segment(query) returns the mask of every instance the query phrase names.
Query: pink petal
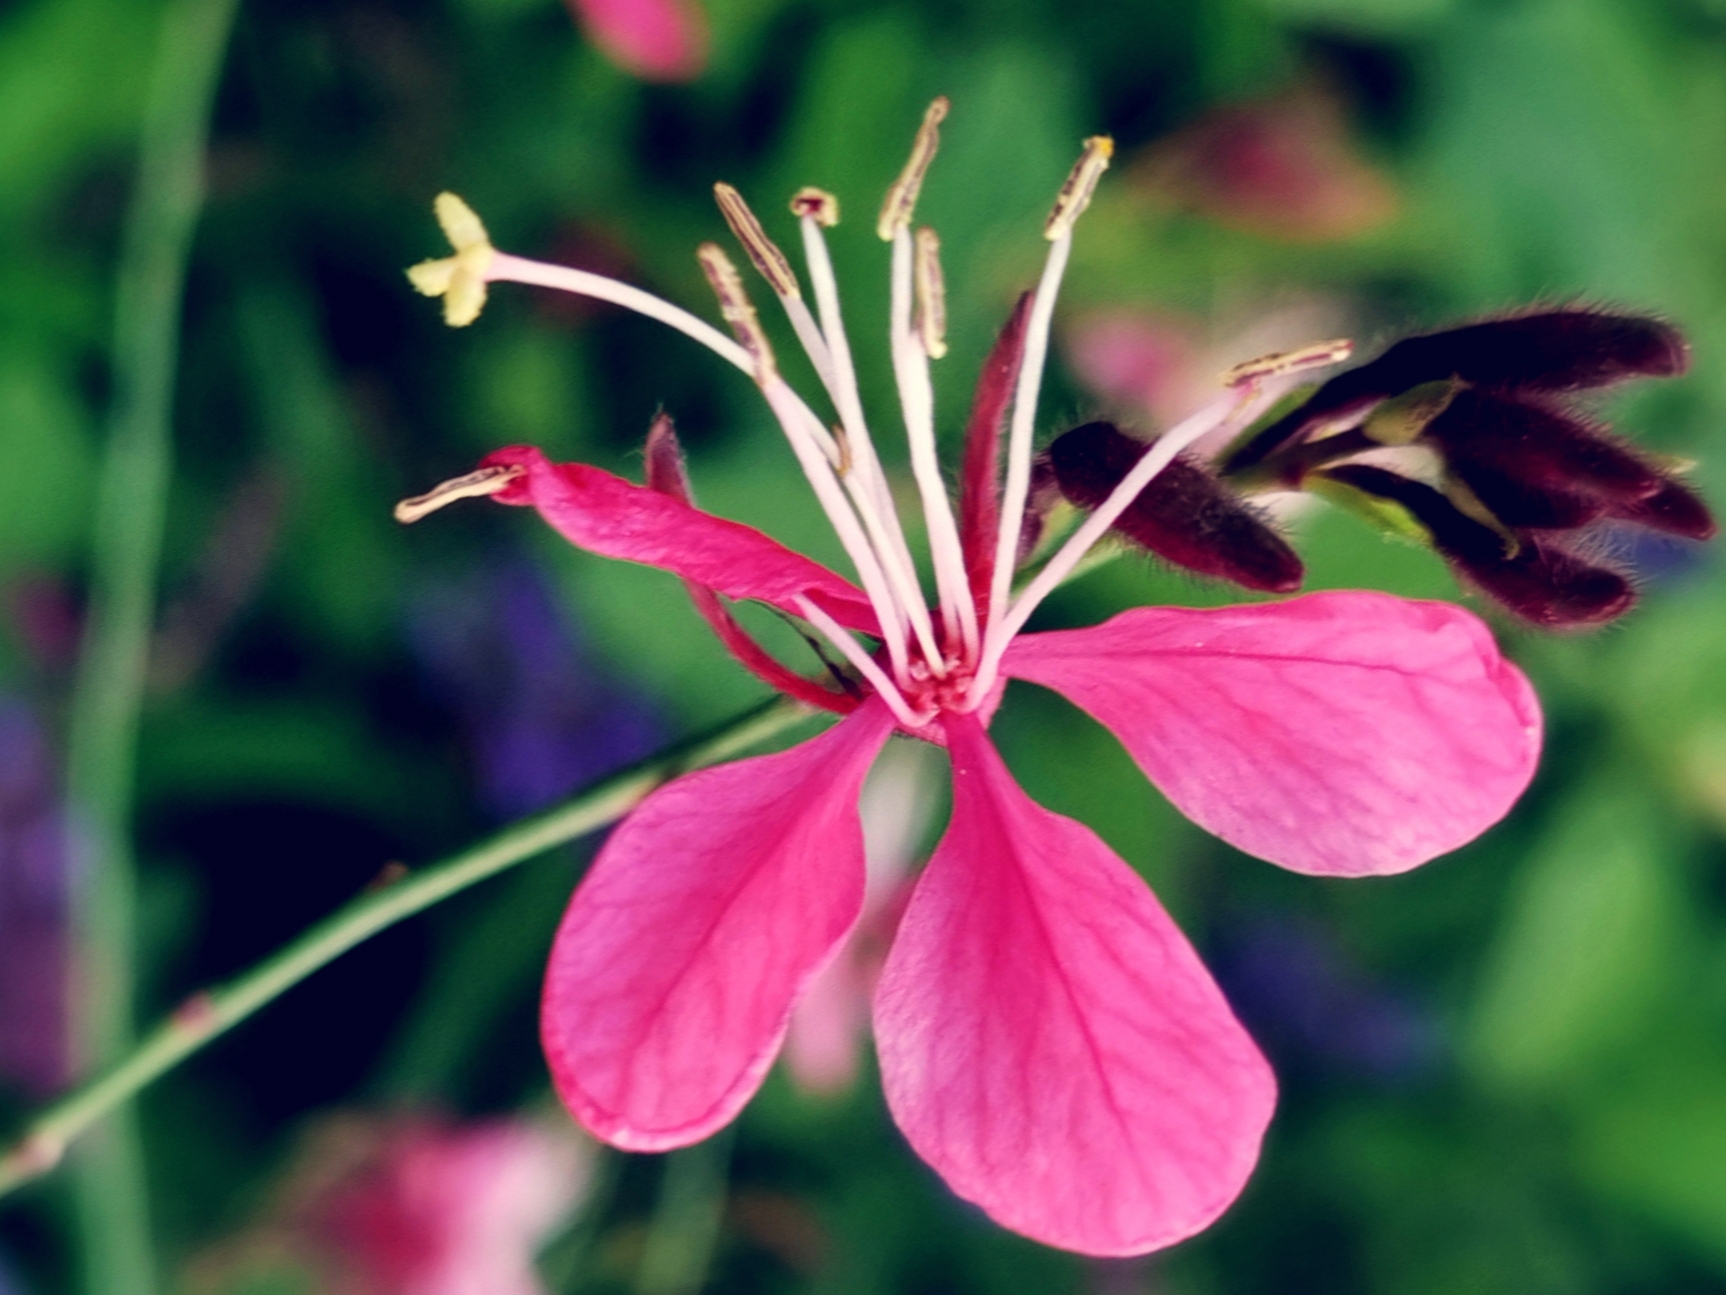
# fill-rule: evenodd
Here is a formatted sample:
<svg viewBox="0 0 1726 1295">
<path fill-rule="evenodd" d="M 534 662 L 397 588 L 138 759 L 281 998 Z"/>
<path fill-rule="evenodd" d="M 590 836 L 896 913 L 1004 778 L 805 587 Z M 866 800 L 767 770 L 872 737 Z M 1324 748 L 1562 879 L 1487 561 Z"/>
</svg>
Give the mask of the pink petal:
<svg viewBox="0 0 1726 1295">
<path fill-rule="evenodd" d="M 748 526 L 710 515 L 666 493 L 635 485 L 601 469 L 581 464 L 553 464 L 535 447 L 519 446 L 498 450 L 482 460 L 481 466 L 520 465 L 527 473 L 493 497 L 500 503 L 532 506 L 571 543 L 597 554 L 656 566 L 735 599 L 757 599 L 796 614 L 795 598 L 802 593 L 846 627 L 873 634 L 879 626 L 868 598 L 845 578 Z"/>
<path fill-rule="evenodd" d="M 707 33 L 701 10 L 690 0 L 566 0 L 589 38 L 616 64 L 644 80 L 663 82 L 688 81 L 699 75 L 706 63 Z"/>
<path fill-rule="evenodd" d="M 1036 806 L 1017 786 L 973 716 L 946 721 L 956 783 L 952 822 L 904 916 L 876 997 L 875 1024 L 886 1094 L 895 1119 L 914 1147 L 960 1195 L 978 1204 L 1001 1224 L 1051 1245 L 1098 1255 L 1139 1254 L 1173 1243 L 1206 1227 L 1237 1197 L 1255 1161 L 1275 1100 L 1274 1077 L 1186 940 L 1140 879 L 1086 827 Z"/>
<path fill-rule="evenodd" d="M 821 736 L 787 751 L 688 774 L 650 795 L 615 831 L 572 900 L 553 945 L 542 1005 L 542 1038 L 554 1081 L 569 1110 L 596 1136 L 629 1150 L 662 1150 L 698 1141 L 729 1121 L 757 1088 L 781 1043 L 795 997 L 830 958 L 861 912 L 864 883 L 863 843 L 857 807 L 862 778 L 894 725 L 884 705 L 874 700 Z"/>
<path fill-rule="evenodd" d="M 1111 729 L 1157 786 L 1191 819 L 1242 850 L 1303 873 L 1352 876 L 1401 872 L 1466 843 L 1504 815 L 1532 778 L 1542 743 L 1537 699 L 1522 672 L 1501 657 L 1488 629 L 1460 607 L 1367 592 L 1330 592 L 1279 603 L 1205 610 L 1144 608 L 1128 611 L 1095 628 L 1023 636 L 1008 650 L 1005 672 L 1056 690 Z"/>
</svg>

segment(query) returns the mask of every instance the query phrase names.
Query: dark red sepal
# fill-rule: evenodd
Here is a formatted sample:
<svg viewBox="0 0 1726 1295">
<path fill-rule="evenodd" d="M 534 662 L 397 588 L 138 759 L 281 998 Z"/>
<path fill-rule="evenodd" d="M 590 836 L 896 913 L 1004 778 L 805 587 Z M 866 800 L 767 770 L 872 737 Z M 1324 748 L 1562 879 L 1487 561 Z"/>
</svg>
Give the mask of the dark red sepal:
<svg viewBox="0 0 1726 1295">
<path fill-rule="evenodd" d="M 980 615 L 987 615 L 995 557 L 1000 512 L 999 443 L 1023 360 L 1032 293 L 1022 293 L 980 371 L 966 432 L 960 483 L 959 529 L 962 553 L 972 593 Z"/>
<path fill-rule="evenodd" d="M 1224 579 L 1255 590 L 1284 593 L 1299 589 L 1305 572 L 1299 556 L 1247 504 L 1195 460 L 1181 455 L 1164 468 L 1120 517 L 1113 528 L 1168 561 L 1199 574 Z M 1059 437 L 1050 447 L 1049 458 L 1062 493 L 1075 505 L 1092 509 L 1102 503 L 1149 447 L 1101 420 L 1078 427 Z"/>
</svg>

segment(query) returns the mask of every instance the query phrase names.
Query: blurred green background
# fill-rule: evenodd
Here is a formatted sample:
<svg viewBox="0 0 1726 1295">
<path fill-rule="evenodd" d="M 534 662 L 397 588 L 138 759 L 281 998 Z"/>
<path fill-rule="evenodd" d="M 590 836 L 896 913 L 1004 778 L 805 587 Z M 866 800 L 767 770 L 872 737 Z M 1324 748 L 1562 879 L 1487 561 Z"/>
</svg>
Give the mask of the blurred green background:
<svg viewBox="0 0 1726 1295">
<path fill-rule="evenodd" d="M 1692 374 L 1617 397 L 1603 412 L 1650 449 L 1698 461 L 1694 481 L 1726 502 L 1726 6 L 1715 0 L 939 0 L 707 0 L 707 62 L 683 84 L 649 84 L 612 62 L 558 0 L 241 0 L 214 103 L 206 196 L 188 272 L 174 408 L 174 464 L 138 779 L 140 1015 L 150 1020 L 199 985 L 248 965 L 360 890 L 391 860 L 421 863 L 760 699 L 664 575 L 576 554 L 527 513 L 470 504 L 405 531 L 389 506 L 514 441 L 638 476 L 640 442 L 657 407 L 677 417 L 702 503 L 831 559 L 835 550 L 754 390 L 724 363 L 645 320 L 504 285 L 473 329 L 448 331 L 400 270 L 445 250 L 429 202 L 444 187 L 470 200 L 502 248 L 616 273 L 712 317 L 693 246 L 724 234 L 708 186 L 733 181 L 791 245 L 782 199 L 807 182 L 838 193 L 847 217 L 831 238 L 869 400 L 884 407 L 886 271 L 871 217 L 932 94 L 955 105 L 919 213 L 943 235 L 954 353 L 936 367 L 944 436 L 956 435 L 976 365 L 1015 294 L 1040 271 L 1039 220 L 1085 134 L 1113 133 L 1118 163 L 1079 230 L 1039 432 L 1107 412 L 1155 430 L 1194 381 L 1272 346 L 1351 331 L 1369 349 L 1404 332 L 1527 303 L 1585 301 L 1662 314 L 1693 340 Z M 1279 1070 L 1285 1095 L 1255 1181 L 1210 1233 L 1147 1260 L 1088 1262 L 1007 1235 L 949 1196 L 893 1132 L 871 1075 L 840 1096 L 807 1096 L 776 1072 L 725 1147 L 671 1180 L 661 1158 L 611 1155 L 593 1197 L 547 1254 L 549 1290 L 641 1291 L 644 1230 L 668 1191 L 708 1193 L 720 1223 L 702 1278 L 713 1291 L 1494 1295 L 1726 1291 L 1726 578 L 1718 553 L 1618 539 L 1645 584 L 1641 607 L 1606 631 L 1550 637 L 1487 614 L 1546 702 L 1550 737 L 1540 777 L 1513 816 L 1472 846 L 1405 877 L 1350 883 L 1292 876 L 1234 853 L 1170 811 L 1101 728 L 1033 689 L 1002 710 L 999 741 L 1033 797 L 1090 823 L 1150 880 L 1193 937 Z M 164 8 L 158 0 L 7 0 L 0 39 L 0 867 L 32 858 L 29 833 L 52 819 L 113 376 L 114 282 Z M 264 1217 L 302 1131 L 325 1111 L 423 1105 L 470 1117 L 545 1100 L 533 1021 L 538 968 L 585 849 L 530 863 L 368 943 L 146 1093 L 140 1111 L 165 1288 L 301 1290 L 279 1274 L 245 1287 L 206 1257 Z M 19 1118 L 67 1077 L 54 1003 L 65 952 L 50 883 L 30 923 L 0 904 L 1 1115 Z M 1321 512 L 1295 521 L 1312 588 L 1359 586 L 1465 600 L 1437 559 Z M 0 1205 L 0 1292 L 77 1289 L 76 1234 L 63 1176 Z M 1136 560 L 1115 563 L 1062 591 L 1044 621 L 1085 623 L 1142 601 L 1221 602 L 1234 596 Z M 1151 339 L 1146 367 L 1112 377 L 1086 356 L 1102 320 Z"/>
</svg>

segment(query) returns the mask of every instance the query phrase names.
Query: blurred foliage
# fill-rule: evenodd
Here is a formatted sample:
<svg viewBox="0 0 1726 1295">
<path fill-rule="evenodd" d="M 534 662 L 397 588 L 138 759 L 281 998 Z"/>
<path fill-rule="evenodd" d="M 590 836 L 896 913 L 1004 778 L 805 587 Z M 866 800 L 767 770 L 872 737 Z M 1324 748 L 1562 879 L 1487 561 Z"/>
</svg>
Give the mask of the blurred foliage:
<svg viewBox="0 0 1726 1295">
<path fill-rule="evenodd" d="M 839 194 L 847 217 L 832 239 L 868 401 L 887 399 L 885 258 L 870 227 L 923 103 L 937 91 L 955 102 L 921 213 L 942 232 L 954 352 L 935 375 L 951 436 L 994 328 L 1040 266 L 1039 218 L 1083 134 L 1108 131 L 1121 162 L 1081 227 L 1059 323 L 1115 307 L 1179 317 L 1212 339 L 1243 332 L 1255 317 L 1301 299 L 1327 302 L 1368 346 L 1407 330 L 1533 301 L 1601 301 L 1670 317 L 1692 337 L 1695 371 L 1609 411 L 1648 446 L 1698 461 L 1696 480 L 1726 504 L 1726 9 L 1711 0 L 710 0 L 712 60 L 685 86 L 643 86 L 586 42 L 557 0 L 246 0 L 232 42 L 209 152 L 212 191 L 193 257 L 156 685 L 144 727 L 142 829 L 149 1012 L 253 960 L 402 860 L 424 861 L 493 823 L 523 760 L 555 795 L 668 738 L 736 713 L 761 695 L 693 616 L 676 581 L 570 551 L 528 516 L 473 504 L 405 532 L 388 518 L 395 500 L 522 439 L 626 473 L 663 405 L 690 447 L 695 488 L 706 506 L 837 561 L 836 548 L 749 384 L 688 343 L 612 310 L 502 289 L 474 329 L 448 332 L 400 269 L 442 249 L 429 200 L 442 187 L 467 196 L 503 248 L 608 269 L 711 315 L 694 245 L 723 233 L 707 187 L 735 182 L 790 242 L 780 199 L 805 182 Z M 1644 605 L 1614 629 L 1547 639 L 1499 622 L 1506 648 L 1531 672 L 1548 708 L 1549 751 L 1536 786 L 1507 822 L 1461 852 L 1410 875 L 1370 882 L 1320 881 L 1275 873 L 1188 826 L 1152 793 L 1107 735 L 1049 697 L 1026 694 L 999 729 L 1008 761 L 1048 805 L 1090 823 L 1154 882 L 1266 1043 L 1286 1087 L 1254 1185 L 1215 1230 L 1164 1256 L 1086 1263 L 1002 1233 L 954 1200 L 895 1134 L 871 1077 L 840 1099 L 811 1099 L 777 1074 L 744 1115 L 731 1152 L 709 1289 L 874 1293 L 1175 1291 L 1179 1295 L 1605 1295 L 1726 1290 L 1726 583 L 1718 553 L 1626 547 L 1644 575 Z M 113 271 L 158 4 L 154 0 L 16 0 L 0 12 L 0 688 L 54 724 L 63 716 L 105 408 Z M 161 1244 L 170 1272 L 255 1218 L 312 1111 L 339 1104 L 429 1102 L 463 1114 L 514 1108 L 545 1089 L 533 1033 L 538 961 L 575 872 L 569 853 L 464 895 L 336 965 L 165 1081 L 143 1103 Z M 1157 192 L 1145 160 L 1220 107 L 1314 94 L 1333 106 L 1340 135 L 1328 144 L 1394 197 L 1388 220 L 1322 238 L 1233 218 L 1226 201 Z M 636 1289 L 661 1175 L 657 1157 L 615 1157 L 588 1209 L 546 1254 L 550 1278 L 570 1293 Z M 1313 586 L 1466 598 L 1428 553 L 1379 539 L 1356 521 L 1323 512 L 1297 522 Z M 61 1189 L 52 1180 L 0 1213 L 0 1291 L 71 1288 Z M 1065 589 L 1042 613 L 1047 624 L 1089 621 L 1141 601 L 1226 602 L 1229 593 L 1129 560 Z M 530 571 L 551 610 L 528 632 L 519 607 L 463 593 L 478 626 L 440 656 L 426 626 L 459 616 L 440 591 L 472 591 Z M 1368 1000 L 1429 1045 L 1369 1065 L 1350 1031 Z M 1101 399 L 1056 365 L 1040 431 L 1098 413 Z"/>
</svg>

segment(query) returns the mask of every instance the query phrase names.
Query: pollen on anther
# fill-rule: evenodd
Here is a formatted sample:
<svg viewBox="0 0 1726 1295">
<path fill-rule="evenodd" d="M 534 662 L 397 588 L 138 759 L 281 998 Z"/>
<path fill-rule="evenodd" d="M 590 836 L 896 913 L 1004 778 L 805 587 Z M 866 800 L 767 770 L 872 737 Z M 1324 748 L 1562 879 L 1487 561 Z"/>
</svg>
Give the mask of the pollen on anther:
<svg viewBox="0 0 1726 1295">
<path fill-rule="evenodd" d="M 714 193 L 722 215 L 758 271 L 769 283 L 776 295 L 783 299 L 801 297 L 801 291 L 789 262 L 779 247 L 769 238 L 752 210 L 733 186 L 722 182 L 714 184 Z"/>
<path fill-rule="evenodd" d="M 518 465 L 493 465 L 443 482 L 424 494 L 403 500 L 396 504 L 392 513 L 397 521 L 406 524 L 412 523 L 461 499 L 483 497 L 499 493 L 524 473 L 525 469 Z"/>
<path fill-rule="evenodd" d="M 878 220 L 877 233 L 883 241 L 892 241 L 899 232 L 909 227 L 924 178 L 938 148 L 940 123 L 947 115 L 950 105 L 946 96 L 938 96 L 927 108 L 914 140 L 910 156 L 903 170 L 888 191 Z"/>
<path fill-rule="evenodd" d="M 1107 136 L 1092 136 L 1083 141 L 1083 151 L 1063 184 L 1044 227 L 1044 238 L 1053 241 L 1069 231 L 1089 205 L 1102 175 L 1109 167 L 1114 151 L 1113 139 Z"/>
<path fill-rule="evenodd" d="M 698 259 L 721 308 L 721 312 L 739 342 L 755 362 L 757 382 L 767 384 L 776 374 L 776 364 L 772 350 L 736 268 L 720 247 L 712 243 L 702 243 L 697 250 Z"/>
<path fill-rule="evenodd" d="M 935 231 L 927 226 L 916 230 L 914 246 L 914 285 L 917 305 L 916 328 L 926 354 L 931 358 L 940 359 L 948 352 L 945 339 L 946 317 L 944 282 L 939 258 L 940 244 Z"/>
<path fill-rule="evenodd" d="M 795 193 L 789 203 L 791 212 L 798 217 L 809 217 L 825 228 L 831 228 L 839 224 L 840 210 L 837 198 L 828 192 L 812 186 L 805 186 Z"/>
<path fill-rule="evenodd" d="M 1343 338 L 1316 343 L 1290 351 L 1275 353 L 1253 359 L 1234 366 L 1221 375 L 1222 386 L 1232 387 L 1270 377 L 1280 377 L 1340 362 L 1352 355 L 1353 343 L 1351 339 Z"/>
</svg>

